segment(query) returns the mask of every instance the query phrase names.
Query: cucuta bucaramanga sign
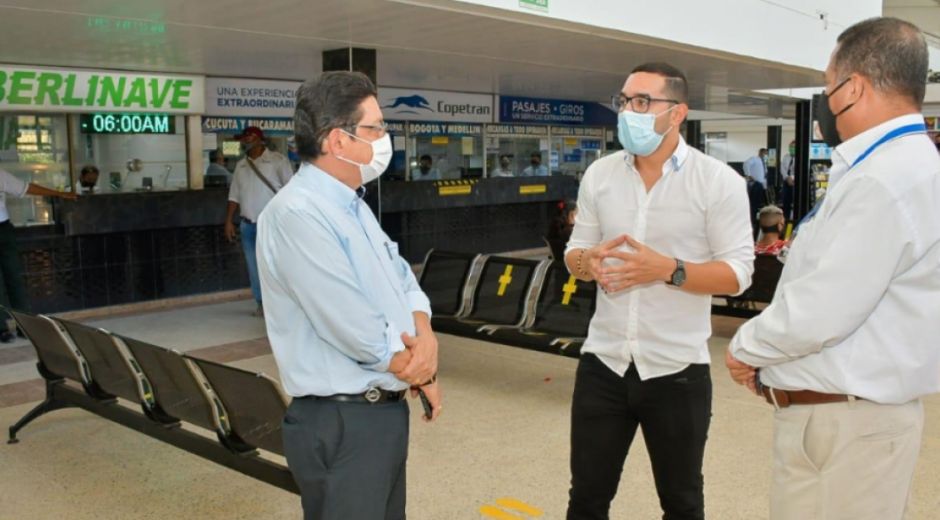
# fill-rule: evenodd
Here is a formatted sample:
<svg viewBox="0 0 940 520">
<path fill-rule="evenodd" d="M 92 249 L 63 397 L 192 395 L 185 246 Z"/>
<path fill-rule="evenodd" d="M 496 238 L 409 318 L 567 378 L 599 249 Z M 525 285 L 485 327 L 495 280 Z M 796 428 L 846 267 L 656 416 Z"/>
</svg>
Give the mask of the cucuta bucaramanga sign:
<svg viewBox="0 0 940 520">
<path fill-rule="evenodd" d="M 204 106 L 204 78 L 200 76 L 171 75 L 124 72 L 65 69 L 0 64 L 0 111 L 87 112 L 124 112 L 202 113 Z"/>
</svg>

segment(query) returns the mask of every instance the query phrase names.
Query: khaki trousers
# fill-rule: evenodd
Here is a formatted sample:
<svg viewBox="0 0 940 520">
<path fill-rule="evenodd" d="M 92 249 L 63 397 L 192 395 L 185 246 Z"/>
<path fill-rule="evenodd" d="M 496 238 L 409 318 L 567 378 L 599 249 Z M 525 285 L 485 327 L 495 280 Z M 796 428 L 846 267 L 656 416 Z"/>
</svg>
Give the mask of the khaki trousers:
<svg viewBox="0 0 940 520">
<path fill-rule="evenodd" d="M 902 405 L 883 405 L 859 399 L 850 402 L 815 405 L 795 405 L 775 411 L 774 428 L 774 456 L 770 514 L 771 520 L 900 520 L 904 517 L 909 497 L 914 469 L 920 448 L 924 419 L 922 404 L 919 399 Z"/>
</svg>

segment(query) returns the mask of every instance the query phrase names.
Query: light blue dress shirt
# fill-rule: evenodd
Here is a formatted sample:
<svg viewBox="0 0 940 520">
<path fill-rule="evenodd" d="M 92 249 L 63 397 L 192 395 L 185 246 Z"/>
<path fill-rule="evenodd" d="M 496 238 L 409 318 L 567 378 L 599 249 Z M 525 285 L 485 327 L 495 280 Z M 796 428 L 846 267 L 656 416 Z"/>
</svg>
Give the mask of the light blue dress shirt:
<svg viewBox="0 0 940 520">
<path fill-rule="evenodd" d="M 548 176 L 549 174 L 547 167 L 544 165 L 540 165 L 537 167 L 530 166 L 525 168 L 523 172 L 523 176 Z"/>
<path fill-rule="evenodd" d="M 753 156 L 745 161 L 743 167 L 745 175 L 752 178 L 757 182 L 761 183 L 765 187 L 767 186 L 766 179 L 766 167 L 764 161 L 758 156 Z"/>
<path fill-rule="evenodd" d="M 419 311 L 431 316 L 429 300 L 420 288 L 408 263 L 398 255 L 398 247 L 382 230 L 370 209 L 354 191 L 317 167 L 305 162 L 290 182 L 276 195 L 261 214 L 258 224 L 257 256 L 268 336 L 285 391 L 291 396 L 347 394 L 363 393 L 369 389 L 402 390 L 410 386 L 387 371 L 392 355 L 405 349 L 400 333 L 416 334 L 412 311 Z"/>
</svg>

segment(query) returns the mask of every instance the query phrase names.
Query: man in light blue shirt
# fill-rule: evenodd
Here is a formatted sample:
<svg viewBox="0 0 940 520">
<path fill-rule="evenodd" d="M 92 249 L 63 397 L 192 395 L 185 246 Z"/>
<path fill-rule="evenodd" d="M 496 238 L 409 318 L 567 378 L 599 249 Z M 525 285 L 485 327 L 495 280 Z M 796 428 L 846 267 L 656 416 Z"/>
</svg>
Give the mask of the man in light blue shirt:
<svg viewBox="0 0 940 520">
<path fill-rule="evenodd" d="M 530 166 L 524 169 L 522 175 L 525 176 L 548 176 L 549 174 L 548 170 L 545 166 L 541 164 L 542 158 L 540 152 L 532 152 L 530 156 Z"/>
<path fill-rule="evenodd" d="M 262 213 L 258 223 L 257 256 L 268 334 L 286 393 L 293 397 L 283 423 L 285 456 L 301 492 L 305 519 L 405 519 L 405 473 L 409 425 L 405 390 L 422 390 L 432 404 L 432 421 L 441 411 L 440 389 L 436 381 L 438 343 L 430 326 L 430 305 L 409 267 L 362 199 L 365 184 L 383 173 L 391 157 L 391 145 L 372 82 L 361 73 L 329 72 L 303 84 L 297 92 L 295 132 L 298 151 L 304 162 L 291 182 L 275 196 Z"/>
<path fill-rule="evenodd" d="M 759 183 L 766 189 L 767 185 L 766 176 L 766 167 L 765 158 L 767 154 L 767 150 L 764 148 L 759 149 L 758 156 L 754 156 L 746 160 L 743 165 L 745 176 L 750 178 Z"/>
</svg>

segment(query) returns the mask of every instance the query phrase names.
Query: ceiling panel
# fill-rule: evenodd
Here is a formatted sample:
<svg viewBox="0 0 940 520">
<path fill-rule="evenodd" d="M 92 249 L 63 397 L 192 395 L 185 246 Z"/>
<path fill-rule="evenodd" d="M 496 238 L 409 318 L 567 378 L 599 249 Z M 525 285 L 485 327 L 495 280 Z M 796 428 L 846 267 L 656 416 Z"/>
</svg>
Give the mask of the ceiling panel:
<svg viewBox="0 0 940 520">
<path fill-rule="evenodd" d="M 0 30 L 5 43 L 0 49 L 0 62 L 266 78 L 305 79 L 321 71 L 321 51 L 350 45 L 377 49 L 379 85 L 605 101 L 619 89 L 630 68 L 644 61 L 668 61 L 689 75 L 694 108 L 780 116 L 779 98 L 749 93 L 759 89 L 800 87 L 818 84 L 818 72 L 695 48 L 672 42 L 655 42 L 608 30 L 591 35 L 581 30 L 565 30 L 528 23 L 383 0 L 251 1 L 243 0 L 188 2 L 180 0 L 151 0 L 146 3 L 108 0 L 57 1 L 47 0 L 0 0 Z"/>
</svg>

